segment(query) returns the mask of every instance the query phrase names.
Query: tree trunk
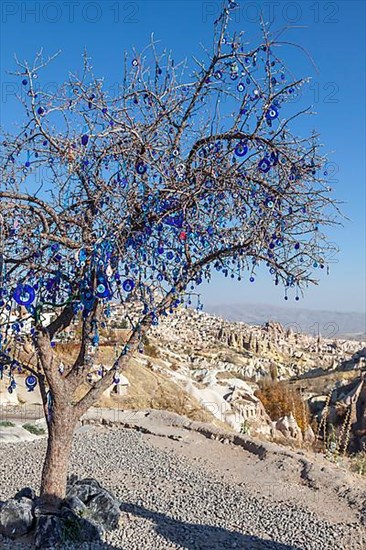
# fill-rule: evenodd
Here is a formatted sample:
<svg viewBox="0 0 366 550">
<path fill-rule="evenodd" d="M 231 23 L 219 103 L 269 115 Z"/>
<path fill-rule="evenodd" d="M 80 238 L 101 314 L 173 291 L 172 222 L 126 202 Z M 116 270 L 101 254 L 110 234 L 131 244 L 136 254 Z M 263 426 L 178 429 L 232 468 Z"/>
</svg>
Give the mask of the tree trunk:
<svg viewBox="0 0 366 550">
<path fill-rule="evenodd" d="M 48 422 L 48 441 L 47 450 L 42 472 L 41 487 L 41 497 L 43 502 L 47 505 L 53 507 L 58 505 L 65 496 L 68 466 L 72 445 L 73 435 L 77 420 L 72 406 L 68 404 L 54 402 L 51 409 L 51 415 Z"/>
</svg>

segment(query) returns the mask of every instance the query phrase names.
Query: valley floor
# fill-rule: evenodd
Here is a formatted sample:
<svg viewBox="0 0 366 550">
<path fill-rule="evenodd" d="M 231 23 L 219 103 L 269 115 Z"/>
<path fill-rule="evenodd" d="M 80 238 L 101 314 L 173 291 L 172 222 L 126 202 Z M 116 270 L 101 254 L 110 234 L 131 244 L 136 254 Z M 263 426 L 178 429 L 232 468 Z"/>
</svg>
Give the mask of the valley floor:
<svg viewBox="0 0 366 550">
<path fill-rule="evenodd" d="M 83 425 L 75 436 L 70 471 L 84 477 L 94 477 L 120 499 L 122 513 L 121 527 L 98 544 L 84 544 L 79 548 L 141 550 L 179 549 L 198 550 L 247 549 L 308 550 L 330 549 L 357 550 L 366 547 L 365 523 L 361 516 L 365 514 L 366 494 L 365 480 L 361 477 L 349 474 L 321 461 L 312 462 L 309 456 L 265 443 L 262 458 L 224 439 L 224 443 L 208 437 L 197 431 L 175 425 L 162 413 L 148 414 L 131 421 L 128 428 L 117 426 Z M 0 444 L 0 499 L 6 499 L 25 486 L 38 487 L 42 460 L 47 442 L 43 439 Z M 0 546 L 5 549 L 30 548 L 29 542 L 17 543 L 0 538 Z"/>
</svg>

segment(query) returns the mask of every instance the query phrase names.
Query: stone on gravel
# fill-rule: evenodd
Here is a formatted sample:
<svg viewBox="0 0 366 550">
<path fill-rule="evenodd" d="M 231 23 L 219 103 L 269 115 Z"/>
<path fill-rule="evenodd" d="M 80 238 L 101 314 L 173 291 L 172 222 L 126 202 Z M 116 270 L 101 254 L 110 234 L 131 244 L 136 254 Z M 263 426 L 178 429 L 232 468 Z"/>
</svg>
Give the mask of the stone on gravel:
<svg viewBox="0 0 366 550">
<path fill-rule="evenodd" d="M 96 522 L 102 524 L 102 526 L 108 530 L 113 530 L 117 528 L 119 523 L 119 519 L 121 514 L 119 501 L 108 492 L 104 490 L 94 497 L 89 502 L 87 507 L 88 513 L 88 517 L 92 517 Z"/>
<path fill-rule="evenodd" d="M 76 496 L 70 496 L 63 501 L 64 506 L 65 506 L 76 514 L 80 516 L 86 511 L 86 505 Z"/>
<path fill-rule="evenodd" d="M 74 544 L 99 541 L 104 533 L 103 529 L 91 519 L 81 516 L 73 511 L 66 505 L 62 507 L 59 515 L 41 515 L 37 518 L 37 522 L 35 532 L 35 544 L 36 548 L 55 548 L 62 543 L 62 548 L 67 547 L 68 544 Z M 73 499 L 73 505 L 77 504 Z M 86 511 L 86 507 L 81 503 L 84 506 L 83 510 Z M 80 511 L 83 509 L 78 505 Z"/>
<path fill-rule="evenodd" d="M 33 521 L 32 508 L 33 510 L 33 501 L 24 497 L 17 499 L 10 499 L 3 504 L 0 509 L 0 532 L 4 535 L 10 538 L 16 538 L 24 535 L 31 529 Z"/>
<path fill-rule="evenodd" d="M 64 523 L 61 517 L 56 516 L 52 515 L 40 515 L 37 519 L 36 527 L 35 532 L 35 544 L 36 548 L 57 548 L 58 544 L 63 540 L 65 534 L 64 529 Z"/>
<path fill-rule="evenodd" d="M 67 491 L 67 498 L 74 496 L 78 497 L 85 505 L 90 499 L 98 494 L 103 490 L 101 486 L 97 480 L 89 478 L 78 480 L 73 484 L 68 486 Z"/>
<path fill-rule="evenodd" d="M 23 497 L 25 497 L 29 499 L 34 500 L 36 499 L 36 494 L 35 490 L 29 487 L 24 487 L 26 488 L 23 488 L 15 494 L 14 499 L 20 499 Z"/>
<path fill-rule="evenodd" d="M 66 501 L 71 509 L 74 504 L 78 508 L 78 501 L 84 505 L 83 516 L 90 518 L 95 522 L 102 525 L 107 530 L 112 530 L 118 527 L 120 515 L 120 503 L 111 493 L 102 487 L 97 480 L 90 478 L 78 480 L 68 488 L 67 493 Z"/>
<path fill-rule="evenodd" d="M 104 532 L 102 528 L 91 520 L 87 518 L 82 517 L 66 507 L 63 507 L 61 511 L 61 516 L 63 523 L 64 542 L 70 541 L 71 542 L 91 542 L 100 540 Z"/>
</svg>

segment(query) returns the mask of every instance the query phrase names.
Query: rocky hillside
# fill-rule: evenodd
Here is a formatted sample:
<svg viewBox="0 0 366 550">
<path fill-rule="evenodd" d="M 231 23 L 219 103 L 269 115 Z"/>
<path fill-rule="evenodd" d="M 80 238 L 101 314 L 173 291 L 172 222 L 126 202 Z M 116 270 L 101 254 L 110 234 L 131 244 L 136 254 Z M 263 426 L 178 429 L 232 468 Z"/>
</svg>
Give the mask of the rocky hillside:
<svg viewBox="0 0 366 550">
<path fill-rule="evenodd" d="M 268 321 L 263 326 L 253 326 L 240 322 L 230 322 L 215 316 L 189 309 L 182 309 L 173 316 L 165 318 L 160 325 L 154 328 L 151 339 L 159 349 L 162 357 L 178 361 L 188 367 L 191 372 L 200 369 L 212 369 L 234 373 L 243 378 L 257 380 L 266 376 L 283 379 L 305 374 L 316 369 L 323 372 L 337 368 L 352 369 L 361 369 L 366 363 L 366 343 L 353 340 L 339 339 L 329 339 L 296 332 L 291 328 L 285 329 L 280 323 Z"/>
<path fill-rule="evenodd" d="M 305 434 L 290 415 L 283 418 L 270 418 L 257 395 L 258 384 L 267 381 L 289 380 L 309 402 L 325 404 L 327 394 L 336 383 L 349 385 L 358 384 L 366 366 L 366 348 L 364 342 L 342 339 L 335 340 L 299 333 L 276 322 L 267 321 L 263 326 L 253 326 L 240 322 L 231 322 L 196 310 L 180 308 L 175 314 L 163 318 L 160 324 L 154 327 L 145 343 L 143 352 L 137 355 L 123 374 L 118 387 L 112 386 L 105 394 L 99 405 L 112 408 L 130 408 L 141 409 L 147 407 L 170 410 L 196 419 L 213 418 L 218 422 L 225 423 L 236 431 L 251 431 L 278 439 L 284 436 L 301 442 L 304 437 L 312 438 L 314 434 Z M 120 309 L 112 312 L 113 331 L 104 336 L 99 353 L 99 362 L 84 384 L 89 383 L 112 365 L 115 352 L 114 345 L 120 345 L 128 335 L 128 329 L 118 328 L 124 318 L 124 312 Z M 77 348 L 74 334 L 69 341 L 57 344 L 60 362 L 67 364 L 76 356 Z M 2 401 L 14 404 L 18 397 L 28 402 L 30 395 L 19 381 L 18 392 L 6 396 L 6 382 L 3 381 Z M 31 397 L 41 401 L 36 392 L 32 392 Z M 321 407 L 316 405 L 315 412 L 321 412 Z"/>
<path fill-rule="evenodd" d="M 261 326 L 251 326 L 241 322 L 230 322 L 205 313 L 182 308 L 173 316 L 166 317 L 152 332 L 144 353 L 139 357 L 138 361 L 175 382 L 218 419 L 228 424 L 237 431 L 250 430 L 280 439 L 280 434 L 302 440 L 303 434 L 292 417 L 278 419 L 280 424 L 271 422 L 256 394 L 258 384 L 264 380 L 301 380 L 301 385 L 297 387 L 306 400 L 313 399 L 324 392 L 324 388 L 307 390 L 307 382 L 314 384 L 314 379 L 333 378 L 332 384 L 359 384 L 359 379 L 366 368 L 366 343 L 353 340 L 335 340 L 299 333 L 270 321 Z M 315 435 L 310 433 L 310 439 Z"/>
<path fill-rule="evenodd" d="M 253 325 L 260 325 L 265 323 L 269 318 L 277 321 L 286 327 L 292 326 L 296 326 L 300 332 L 311 334 L 319 333 L 325 337 L 349 338 L 350 339 L 365 340 L 366 336 L 366 319 L 365 314 L 360 312 L 342 311 L 312 310 L 299 307 L 294 308 L 290 306 L 277 306 L 265 304 L 236 303 L 238 304 L 227 304 L 207 305 L 206 310 L 208 313 L 220 316 L 231 321 L 241 321 Z"/>
</svg>

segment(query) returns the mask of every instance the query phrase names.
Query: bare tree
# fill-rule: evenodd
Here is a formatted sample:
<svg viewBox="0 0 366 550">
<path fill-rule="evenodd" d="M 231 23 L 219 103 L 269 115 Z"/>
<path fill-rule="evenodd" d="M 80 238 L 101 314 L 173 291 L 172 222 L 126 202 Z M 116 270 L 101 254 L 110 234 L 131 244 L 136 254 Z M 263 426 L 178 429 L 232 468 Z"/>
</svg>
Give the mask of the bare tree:
<svg viewBox="0 0 366 550">
<path fill-rule="evenodd" d="M 48 427 L 48 446 L 42 474 L 41 493 L 47 501 L 63 497 L 74 428 L 80 418 L 116 380 L 142 342 L 142 338 L 162 314 L 172 313 L 183 301 L 186 292 L 209 280 L 215 270 L 229 277 L 253 281 L 258 265 L 264 263 L 275 283 L 284 285 L 286 290 L 297 292 L 312 281 L 314 268 L 324 269 L 327 243 L 321 228 L 336 222 L 336 212 L 324 174 L 325 159 L 320 156 L 317 134 L 301 137 L 292 132 L 298 117 L 311 113 L 309 109 L 296 110 L 291 98 L 305 82 L 294 77 L 275 54 L 281 44 L 263 25 L 263 42 L 251 49 L 240 34 L 229 34 L 229 21 L 234 2 L 229 2 L 216 22 L 212 49 L 204 50 L 203 60 L 195 60 L 195 70 L 189 70 L 188 62 L 175 63 L 170 52 L 159 53 L 155 40 L 140 54 L 125 56 L 123 78 L 117 93 L 108 93 L 102 79 L 96 77 L 86 53 L 81 74 L 73 74 L 55 93 L 41 87 L 39 77 L 50 61 L 40 51 L 32 65 L 18 61 L 16 76 L 22 83 L 25 118 L 17 132 L 6 133 L 1 148 L 0 288 L 1 362 L 9 377 L 9 392 L 15 387 L 18 368 L 29 372 L 28 385 L 40 385 Z M 131 319 L 129 336 L 116 360 L 97 381 L 85 386 L 86 377 L 95 363 L 101 327 L 108 325 L 110 310 L 117 304 L 140 306 L 138 318 Z M 77 358 L 60 372 L 54 340 L 77 319 L 82 324 Z M 29 361 L 16 354 L 22 339 L 27 341 Z M 55 314 L 51 322 L 46 322 L 46 312 Z"/>
</svg>

